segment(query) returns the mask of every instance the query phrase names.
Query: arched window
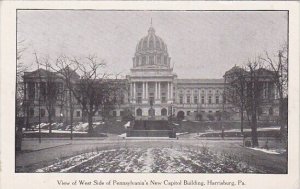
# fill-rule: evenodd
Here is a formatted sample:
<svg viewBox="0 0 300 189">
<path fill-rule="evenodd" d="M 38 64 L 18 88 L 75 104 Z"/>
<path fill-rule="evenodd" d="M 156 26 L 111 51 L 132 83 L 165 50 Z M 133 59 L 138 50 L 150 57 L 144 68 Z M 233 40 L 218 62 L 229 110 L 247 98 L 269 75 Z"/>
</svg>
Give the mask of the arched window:
<svg viewBox="0 0 300 189">
<path fill-rule="evenodd" d="M 147 49 L 147 40 L 144 40 L 143 43 L 143 50 Z"/>
<path fill-rule="evenodd" d="M 184 112 L 183 111 L 179 111 L 177 114 L 177 118 L 180 120 L 183 120 L 185 116 Z"/>
<path fill-rule="evenodd" d="M 167 114 L 167 110 L 168 109 L 165 108 L 161 109 L 161 114 L 162 116 L 166 116 Z"/>
<path fill-rule="evenodd" d="M 150 49 L 153 49 L 154 48 L 154 44 L 152 39 L 150 39 L 149 46 Z"/>
<path fill-rule="evenodd" d="M 136 111 L 136 115 L 138 116 L 142 116 L 142 111 L 139 107 Z"/>
</svg>

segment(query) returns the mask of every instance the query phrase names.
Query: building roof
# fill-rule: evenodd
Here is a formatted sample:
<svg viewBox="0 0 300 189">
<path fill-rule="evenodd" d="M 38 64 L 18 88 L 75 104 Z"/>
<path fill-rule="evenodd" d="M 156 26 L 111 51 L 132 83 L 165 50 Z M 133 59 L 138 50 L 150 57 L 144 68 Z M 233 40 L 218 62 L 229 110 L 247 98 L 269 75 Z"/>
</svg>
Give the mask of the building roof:
<svg viewBox="0 0 300 189">
<path fill-rule="evenodd" d="M 136 47 L 136 53 L 139 53 L 152 52 L 155 50 L 160 52 L 164 52 L 167 53 L 167 46 L 163 40 L 158 36 L 155 33 L 155 29 L 151 26 L 148 31 L 148 35 L 142 38 L 138 43 Z"/>
<path fill-rule="evenodd" d="M 177 79 L 177 83 L 180 84 L 185 84 L 187 83 L 196 84 L 200 83 L 198 84 L 222 84 L 224 83 L 224 79 Z"/>
</svg>

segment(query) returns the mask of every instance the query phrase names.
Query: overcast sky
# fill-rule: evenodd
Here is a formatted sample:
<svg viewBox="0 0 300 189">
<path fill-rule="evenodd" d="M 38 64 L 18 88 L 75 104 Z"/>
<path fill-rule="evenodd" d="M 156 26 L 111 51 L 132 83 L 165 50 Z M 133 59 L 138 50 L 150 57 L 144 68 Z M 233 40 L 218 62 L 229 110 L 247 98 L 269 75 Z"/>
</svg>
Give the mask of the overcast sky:
<svg viewBox="0 0 300 189">
<path fill-rule="evenodd" d="M 18 41 L 25 40 L 22 44 L 25 48 L 22 61 L 26 63 L 34 62 L 33 51 L 37 52 L 39 56 L 49 55 L 52 60 L 61 54 L 72 56 L 83 57 L 93 53 L 107 62 L 107 70 L 112 73 L 128 74 L 132 65 L 132 58 L 135 52 L 136 45 L 141 38 L 147 35 L 147 31 L 150 26 L 151 17 L 157 35 L 161 37 L 167 45 L 172 64 L 174 64 L 174 72 L 181 78 L 221 78 L 225 72 L 233 66 L 245 64 L 248 59 L 259 55 L 266 51 L 274 54 L 287 40 L 287 12 L 271 11 L 197 11 L 81 11 L 51 10 L 47 11 L 27 10 L 18 12 Z"/>
</svg>

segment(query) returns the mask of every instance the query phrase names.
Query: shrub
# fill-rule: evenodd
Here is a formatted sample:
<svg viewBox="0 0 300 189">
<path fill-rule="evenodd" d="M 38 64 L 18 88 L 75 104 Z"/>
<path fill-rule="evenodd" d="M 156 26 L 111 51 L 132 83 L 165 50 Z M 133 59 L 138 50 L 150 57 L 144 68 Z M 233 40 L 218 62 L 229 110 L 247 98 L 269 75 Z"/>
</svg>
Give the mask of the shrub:
<svg viewBox="0 0 300 189">
<path fill-rule="evenodd" d="M 246 148 L 247 147 L 251 147 L 252 145 L 250 140 L 246 140 L 245 143 Z"/>
</svg>

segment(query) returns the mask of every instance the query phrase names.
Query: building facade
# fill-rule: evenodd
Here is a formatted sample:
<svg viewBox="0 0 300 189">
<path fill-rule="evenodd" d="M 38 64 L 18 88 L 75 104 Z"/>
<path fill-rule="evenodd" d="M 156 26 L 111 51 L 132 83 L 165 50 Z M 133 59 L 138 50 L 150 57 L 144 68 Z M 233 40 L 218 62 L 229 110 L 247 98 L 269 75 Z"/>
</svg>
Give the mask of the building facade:
<svg viewBox="0 0 300 189">
<path fill-rule="evenodd" d="M 125 111 L 129 110 L 136 119 L 145 119 L 166 120 L 171 115 L 180 119 L 193 120 L 210 120 L 220 112 L 231 111 L 231 104 L 224 99 L 224 90 L 228 83 L 226 77 L 218 79 L 179 79 L 171 66 L 171 60 L 166 43 L 156 34 L 155 29 L 151 26 L 148 31 L 148 34 L 140 40 L 136 46 L 136 50 L 132 59 L 133 65 L 129 73 L 124 80 L 119 80 L 125 89 L 119 98 L 121 99 L 111 112 L 111 116 L 121 119 Z M 41 103 L 37 105 L 39 97 L 41 91 L 42 81 L 37 79 L 38 76 L 45 74 L 45 70 L 37 70 L 33 72 L 25 73 L 24 78 L 26 111 L 25 115 L 29 123 L 37 122 L 37 117 L 42 117 L 42 122 L 47 122 L 47 116 L 44 110 L 46 107 Z M 266 116 L 271 115 L 275 118 L 278 113 L 278 108 L 274 106 L 274 101 L 277 97 L 274 83 L 269 79 L 262 80 L 263 84 L 266 88 L 264 93 L 267 104 L 266 108 L 263 108 L 262 113 Z M 60 104 L 58 103 L 54 114 L 57 120 L 61 119 L 68 120 L 68 102 L 65 98 L 66 94 L 61 96 Z M 78 103 L 75 103 L 74 118 L 75 121 L 83 121 L 84 113 Z M 63 80 L 57 77 L 58 86 L 65 89 Z M 240 118 L 236 113 L 232 113 L 229 119 L 236 120 Z M 100 110 L 95 115 L 95 120 L 100 120 L 102 119 Z M 272 112 L 269 108 L 273 108 Z M 60 105 L 65 104 L 65 106 Z"/>
</svg>

